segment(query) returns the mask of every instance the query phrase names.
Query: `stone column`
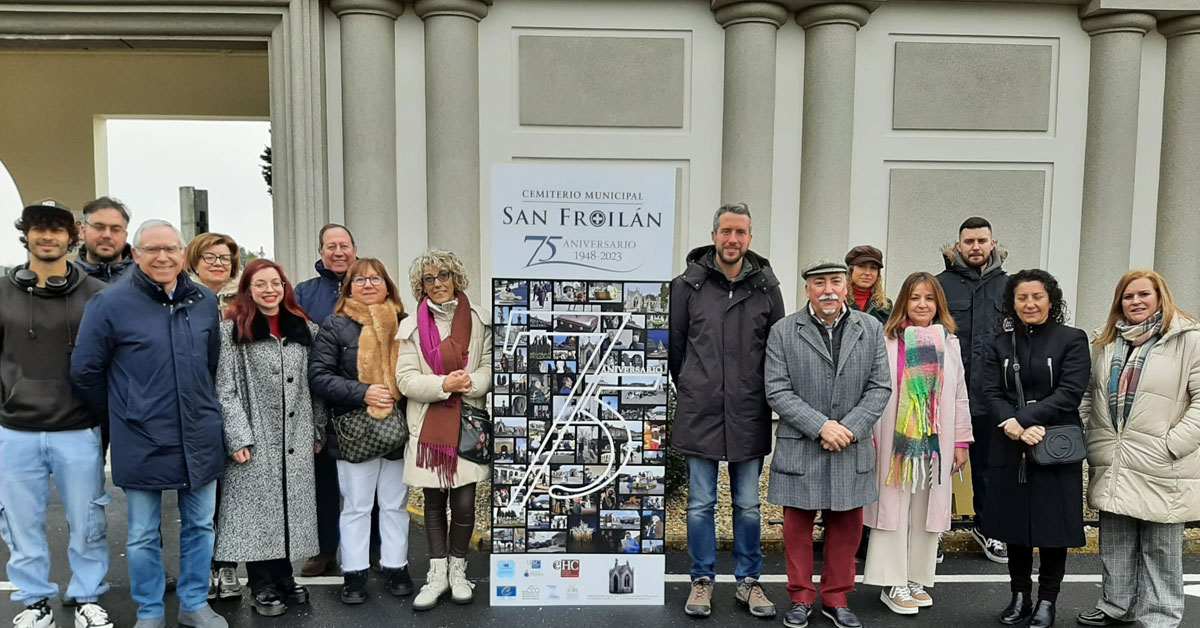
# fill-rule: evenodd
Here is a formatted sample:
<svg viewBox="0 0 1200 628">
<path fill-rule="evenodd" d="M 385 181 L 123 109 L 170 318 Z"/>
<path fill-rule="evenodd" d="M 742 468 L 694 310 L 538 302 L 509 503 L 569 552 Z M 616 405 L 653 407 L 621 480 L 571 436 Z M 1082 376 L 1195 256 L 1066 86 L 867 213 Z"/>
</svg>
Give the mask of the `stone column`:
<svg viewBox="0 0 1200 628">
<path fill-rule="evenodd" d="M 755 227 L 753 248 L 764 255 L 769 254 L 773 181 L 773 151 L 776 81 L 776 50 L 777 30 L 788 18 L 788 11 L 779 4 L 768 2 L 714 1 L 715 20 L 725 29 L 724 92 L 721 203 L 745 202 L 749 206 Z"/>
<path fill-rule="evenodd" d="M 1075 325 L 1091 330 L 1104 322 L 1115 283 L 1129 267 L 1140 93 L 1140 73 L 1144 35 L 1156 24 L 1153 16 L 1140 13 L 1120 13 L 1084 18 L 1080 26 L 1091 36 L 1086 145 L 1085 149 L 1080 256 L 1086 263 L 1080 263 Z"/>
<path fill-rule="evenodd" d="M 381 258 L 393 274 L 399 269 L 397 262 L 398 235 L 397 204 L 395 22 L 404 9 L 402 0 L 330 0 L 330 7 L 340 20 L 345 225 L 354 233 L 360 256 Z"/>
<path fill-rule="evenodd" d="M 456 253 L 465 265 L 473 287 L 469 296 L 476 298 L 491 292 L 481 284 L 480 229 L 482 207 L 480 197 L 479 96 L 479 65 L 478 24 L 487 14 L 491 0 L 417 0 L 413 11 L 424 20 L 425 40 L 426 120 L 428 241 L 430 246 L 450 250 Z"/>
<path fill-rule="evenodd" d="M 842 259 L 849 248 L 848 240 L 853 139 L 856 38 L 858 29 L 866 23 L 870 12 L 861 6 L 850 4 L 825 4 L 804 9 L 797 14 L 797 23 L 805 29 L 804 83 L 798 255 L 800 267 L 817 258 Z M 803 280 L 799 279 L 799 299 L 803 300 Z"/>
<path fill-rule="evenodd" d="M 1155 268 L 1165 276 L 1180 307 L 1194 314 L 1200 313 L 1200 275 L 1197 271 L 1195 238 L 1200 232 L 1200 15 L 1192 15 L 1160 22 L 1158 30 L 1167 38 L 1166 77 L 1155 256 Z"/>
</svg>

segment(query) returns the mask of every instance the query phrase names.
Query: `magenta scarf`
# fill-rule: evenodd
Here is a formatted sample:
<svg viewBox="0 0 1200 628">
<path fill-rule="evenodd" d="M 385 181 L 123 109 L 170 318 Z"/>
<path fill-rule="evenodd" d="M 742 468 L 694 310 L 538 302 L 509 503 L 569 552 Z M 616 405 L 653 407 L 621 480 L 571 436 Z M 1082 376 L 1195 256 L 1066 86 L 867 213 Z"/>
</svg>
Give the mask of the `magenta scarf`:
<svg viewBox="0 0 1200 628">
<path fill-rule="evenodd" d="M 437 475 L 442 486 L 448 488 L 452 487 L 457 473 L 458 449 L 461 426 L 462 395 L 455 393 L 444 401 L 429 404 L 418 439 L 417 466 L 432 471 Z M 419 338 L 423 357 L 435 374 L 444 376 L 467 365 L 472 325 L 470 307 L 466 295 L 459 292 L 455 294 L 458 302 L 451 324 L 451 333 L 442 339 L 427 298 L 423 298 L 417 309 Z"/>
</svg>

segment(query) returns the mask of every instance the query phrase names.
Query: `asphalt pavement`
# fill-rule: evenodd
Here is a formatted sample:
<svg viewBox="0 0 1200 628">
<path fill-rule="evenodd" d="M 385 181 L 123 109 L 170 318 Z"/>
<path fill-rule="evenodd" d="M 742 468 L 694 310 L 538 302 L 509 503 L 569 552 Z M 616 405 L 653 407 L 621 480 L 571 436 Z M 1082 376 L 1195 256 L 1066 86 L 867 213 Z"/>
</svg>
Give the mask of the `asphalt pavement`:
<svg viewBox="0 0 1200 628">
<path fill-rule="evenodd" d="M 784 559 L 780 552 L 765 556 L 764 589 L 781 611 L 773 621 L 752 617 L 734 601 L 735 586 L 727 576 L 719 579 L 715 589 L 713 615 L 705 620 L 688 617 L 681 611 L 688 592 L 687 575 L 690 561 L 685 553 L 667 553 L 666 605 L 661 607 L 560 607 L 490 608 L 487 602 L 487 554 L 471 553 L 468 574 L 476 583 L 476 603 L 460 606 L 447 601 L 430 612 L 413 612 L 410 597 L 396 598 L 386 592 L 383 576 L 373 573 L 368 584 L 370 599 L 360 606 L 346 606 L 338 598 L 338 577 L 326 577 L 309 584 L 312 601 L 277 618 L 263 618 L 253 613 L 247 590 L 241 599 L 213 601 L 213 608 L 229 620 L 230 626 L 262 628 L 303 627 L 351 628 L 400 625 L 419 627 L 473 626 L 516 628 L 530 626 L 565 626 L 758 627 L 782 623 L 782 612 L 787 606 Z M 950 555 L 938 569 L 939 585 L 929 590 L 936 604 L 914 616 L 901 617 L 888 611 L 879 600 L 879 588 L 860 585 L 849 600 L 866 627 L 909 627 L 948 628 L 1000 626 L 997 616 L 1009 599 L 1005 566 L 991 563 L 978 554 Z M 112 588 L 101 600 L 117 627 L 128 628 L 136 621 L 136 605 L 131 601 L 124 543 L 126 533 L 124 493 L 110 487 L 113 499 L 108 512 L 112 566 L 109 577 Z M 1071 555 L 1058 606 L 1058 626 L 1075 626 L 1076 613 L 1093 607 L 1099 592 L 1100 560 L 1094 555 Z M 52 579 L 64 590 L 70 575 L 66 557 L 68 533 L 62 508 L 55 497 L 50 509 L 47 526 L 52 548 Z M 163 495 L 165 560 L 169 573 L 178 573 L 178 521 L 173 492 Z M 410 532 L 410 568 L 419 588 L 428 565 L 423 532 L 415 523 Z M 1185 556 L 1184 574 L 1189 591 L 1200 596 L 1200 556 Z M 1189 597 L 1183 627 L 1200 628 L 1200 597 Z M 73 626 L 72 615 L 57 600 L 52 603 L 59 627 Z M 18 603 L 0 601 L 0 624 L 20 610 Z M 167 593 L 168 625 L 174 626 L 178 599 Z M 718 573 L 731 574 L 732 560 L 726 552 L 719 558 Z M 812 627 L 834 626 L 827 619 L 817 617 Z M 0 578 L 0 591 L 12 591 L 6 576 Z M 8 562 L 7 548 L 0 545 L 0 562 Z"/>
</svg>

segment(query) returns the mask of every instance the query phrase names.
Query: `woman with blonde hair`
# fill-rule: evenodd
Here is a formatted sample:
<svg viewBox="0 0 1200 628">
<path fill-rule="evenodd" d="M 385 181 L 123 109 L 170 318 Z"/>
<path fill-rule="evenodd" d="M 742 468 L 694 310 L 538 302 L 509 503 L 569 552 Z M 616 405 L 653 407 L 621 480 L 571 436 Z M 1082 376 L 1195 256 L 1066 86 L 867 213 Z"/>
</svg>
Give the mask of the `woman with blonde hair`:
<svg viewBox="0 0 1200 628">
<path fill-rule="evenodd" d="M 219 306 L 223 310 L 232 303 L 238 292 L 238 283 L 241 267 L 240 249 L 236 242 L 228 235 L 217 233 L 203 233 L 195 237 L 187 246 L 185 252 L 185 269 L 193 280 L 203 284 L 217 296 Z"/>
<path fill-rule="evenodd" d="M 1185 523 L 1200 519 L 1200 369 L 1200 322 L 1177 306 L 1164 277 L 1151 270 L 1131 270 L 1117 284 L 1107 321 L 1092 344 L 1092 375 L 1083 406 L 1089 465 L 1088 502 L 1100 516 L 1100 555 L 1103 566 L 1102 594 L 1095 608 L 1077 616 L 1080 624 L 1102 626 L 1138 621 L 1150 628 L 1174 628 L 1181 624 L 1184 607 L 1182 548 Z"/>
<path fill-rule="evenodd" d="M 403 420 L 403 401 L 393 378 L 399 348 L 394 334 L 406 316 L 397 288 L 380 260 L 361 257 L 349 266 L 333 314 L 322 325 L 311 352 L 309 373 L 311 389 L 332 408 L 331 428 L 326 434 L 328 452 L 336 461 L 342 505 L 339 521 L 341 564 L 343 574 L 342 603 L 359 604 L 367 600 L 366 583 L 370 562 L 371 512 L 378 501 L 380 542 L 380 565 L 388 576 L 387 589 L 395 596 L 411 595 L 414 586 L 408 571 L 408 515 L 403 438 L 399 439 L 393 451 L 355 463 L 345 459 L 337 432 L 339 418 L 365 411 L 373 420 Z"/>
<path fill-rule="evenodd" d="M 432 248 L 414 260 L 410 268 L 410 280 L 418 312 L 401 323 L 397 337 L 401 344 L 396 370 L 397 385 L 408 401 L 407 412 L 409 431 L 405 475 L 410 486 L 423 489 L 430 567 L 426 582 L 412 603 L 415 610 L 431 610 L 448 591 L 455 603 L 466 604 L 473 600 L 473 584 L 466 578 L 466 557 L 475 523 L 476 483 L 489 477 L 489 468 L 458 456 L 463 403 L 483 408 L 492 382 L 493 339 L 488 315 L 471 304 L 465 293 L 469 284 L 462 263 L 453 253 Z M 452 516 L 448 526 L 447 509 Z"/>
<path fill-rule="evenodd" d="M 865 584 L 882 586 L 881 601 L 894 613 L 910 615 L 934 603 L 924 588 L 933 586 L 939 534 L 950 529 L 952 493 L 951 475 L 967 465 L 969 444 L 974 442 L 963 363 L 956 328 L 939 281 L 930 273 L 918 272 L 906 277 L 884 330 L 894 386 L 892 396 L 873 433 L 876 450 L 876 469 L 879 501 L 864 508 L 864 524 L 873 529 L 867 553 L 864 577 Z"/>
<path fill-rule="evenodd" d="M 894 307 L 892 301 L 887 297 L 881 275 L 883 264 L 883 253 L 877 248 L 870 245 L 861 245 L 853 248 L 845 255 L 845 261 L 850 270 L 851 291 L 846 301 L 851 308 L 857 309 L 874 317 L 882 323 L 887 323 Z"/>
</svg>

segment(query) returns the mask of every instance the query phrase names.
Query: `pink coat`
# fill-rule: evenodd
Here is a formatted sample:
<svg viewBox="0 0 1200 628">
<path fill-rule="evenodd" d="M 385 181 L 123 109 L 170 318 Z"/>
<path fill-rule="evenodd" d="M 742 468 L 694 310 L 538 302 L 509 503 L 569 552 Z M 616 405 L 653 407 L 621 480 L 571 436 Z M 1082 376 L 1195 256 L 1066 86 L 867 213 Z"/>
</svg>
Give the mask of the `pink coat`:
<svg viewBox="0 0 1200 628">
<path fill-rule="evenodd" d="M 945 381 L 942 387 L 939 418 L 939 447 L 942 460 L 940 483 L 935 482 L 929 492 L 929 506 L 925 529 L 929 532 L 944 532 L 950 529 L 952 494 L 951 471 L 956 443 L 974 442 L 965 375 L 958 337 L 950 335 L 945 344 Z M 907 486 L 900 488 L 886 483 L 891 463 L 892 450 L 898 410 L 898 396 L 897 365 L 899 341 L 895 339 L 886 339 L 893 393 L 879 421 L 875 424 L 873 433 L 876 446 L 876 469 L 879 501 L 864 508 L 864 525 L 875 529 L 896 530 L 899 524 L 901 503 L 901 491 L 912 490 Z"/>
</svg>

